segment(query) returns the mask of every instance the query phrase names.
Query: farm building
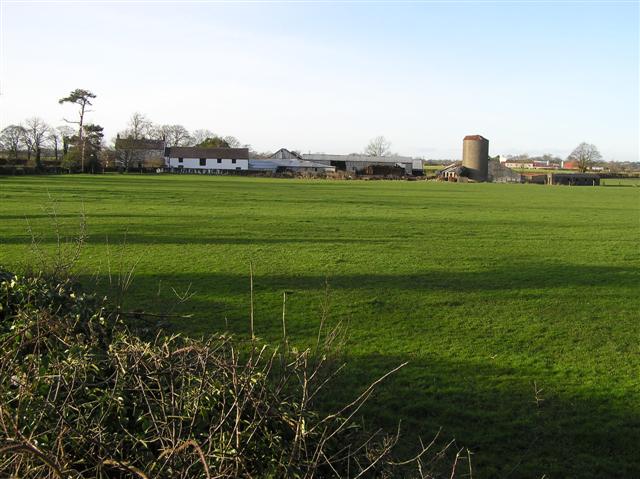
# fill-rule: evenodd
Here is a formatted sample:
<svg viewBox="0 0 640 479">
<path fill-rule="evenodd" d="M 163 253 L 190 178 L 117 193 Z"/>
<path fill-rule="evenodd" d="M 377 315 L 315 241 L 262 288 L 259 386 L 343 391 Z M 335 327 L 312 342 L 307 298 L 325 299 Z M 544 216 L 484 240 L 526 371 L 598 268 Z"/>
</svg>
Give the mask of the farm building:
<svg viewBox="0 0 640 479">
<path fill-rule="evenodd" d="M 559 185 L 582 186 L 598 186 L 600 183 L 600 176 L 596 174 L 586 173 L 549 173 L 546 178 L 546 184 Z"/>
<path fill-rule="evenodd" d="M 490 160 L 488 164 L 488 181 L 496 183 L 522 183 L 522 175 L 508 167 L 503 163 L 496 160 Z"/>
<path fill-rule="evenodd" d="M 249 169 L 249 152 L 248 148 L 212 148 L 190 147 L 170 147 L 165 149 L 165 166 L 171 170 L 179 170 L 180 172 L 197 173 L 216 173 L 228 171 L 245 171 Z"/>
<path fill-rule="evenodd" d="M 589 173 L 523 173 L 522 178 L 524 183 L 556 185 L 583 186 L 598 186 L 600 183 L 600 175 Z"/>
<path fill-rule="evenodd" d="M 468 171 L 466 167 L 462 166 L 461 162 L 455 162 L 438 171 L 437 175 L 440 180 L 457 182 L 462 179 L 467 180 Z"/>
<path fill-rule="evenodd" d="M 115 142 L 116 160 L 115 160 L 118 165 L 124 168 L 142 169 L 159 168 L 163 166 L 165 162 L 164 156 L 165 144 L 164 140 L 122 138 L 118 135 Z"/>
<path fill-rule="evenodd" d="M 469 135 L 464 137 L 463 142 L 463 157 L 462 164 L 467 170 L 467 177 L 477 182 L 487 181 L 488 177 L 488 157 L 489 141 L 480 135 Z"/>
<path fill-rule="evenodd" d="M 272 158 L 268 159 L 249 159 L 249 171 L 258 171 L 277 173 L 289 172 L 298 173 L 319 174 L 324 173 L 335 172 L 335 167 L 320 163 L 296 159 L 280 159 Z"/>
<path fill-rule="evenodd" d="M 302 160 L 301 156 L 298 152 L 289 150 L 285 148 L 281 148 L 269 157 L 271 159 L 280 159 L 291 160 L 293 159 Z"/>
<path fill-rule="evenodd" d="M 525 172 L 521 174 L 522 181 L 523 183 L 538 184 L 547 184 L 547 174 L 543 173 L 537 173 Z"/>
<path fill-rule="evenodd" d="M 489 162 L 488 149 L 489 141 L 480 135 L 469 135 L 464 137 L 463 142 L 463 157 L 462 162 L 456 162 L 439 171 L 438 175 L 441 180 L 450 181 L 466 181 L 470 180 L 480 182 L 489 180 Z M 502 171 L 501 169 L 495 168 L 495 172 Z"/>
<path fill-rule="evenodd" d="M 414 160 L 409 157 L 394 156 L 384 157 L 380 157 L 361 155 L 342 155 L 320 154 L 303 154 L 302 159 L 335 167 L 335 169 L 355 174 L 372 174 L 365 172 L 368 167 L 398 167 L 404 169 L 404 174 L 409 175 L 413 173 Z"/>
</svg>

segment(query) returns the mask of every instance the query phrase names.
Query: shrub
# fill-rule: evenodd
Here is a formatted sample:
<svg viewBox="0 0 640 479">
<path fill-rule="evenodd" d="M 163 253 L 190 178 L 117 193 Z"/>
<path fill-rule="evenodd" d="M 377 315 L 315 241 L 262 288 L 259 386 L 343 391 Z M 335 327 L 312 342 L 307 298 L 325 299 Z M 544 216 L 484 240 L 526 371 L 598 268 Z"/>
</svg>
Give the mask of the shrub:
<svg viewBox="0 0 640 479">
<path fill-rule="evenodd" d="M 408 463 L 419 466 L 422 477 L 430 477 L 423 461 L 425 450 L 402 466 L 393 462 L 391 451 L 399 436 L 368 435 L 352 419 L 373 389 L 373 383 L 361 396 L 336 414 L 322 415 L 312 410 L 313 399 L 330 377 L 323 370 L 326 356 L 318 351 L 279 350 L 253 341 L 244 344 L 224 333 L 202 340 L 160 335 L 146 342 L 127 329 L 116 311 L 109 311 L 107 303 L 93 295 L 78 292 L 69 282 L 35 277 L 21 278 L 4 273 L 0 275 L 0 477 L 153 477 L 158 478 L 225 477 L 387 477 Z"/>
</svg>

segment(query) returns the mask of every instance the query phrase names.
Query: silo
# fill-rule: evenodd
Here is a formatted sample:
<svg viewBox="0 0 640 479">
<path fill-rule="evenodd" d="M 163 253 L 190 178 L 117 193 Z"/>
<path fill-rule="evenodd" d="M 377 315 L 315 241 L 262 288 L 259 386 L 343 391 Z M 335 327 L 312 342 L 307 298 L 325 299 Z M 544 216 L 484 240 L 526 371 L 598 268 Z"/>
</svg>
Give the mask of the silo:
<svg viewBox="0 0 640 479">
<path fill-rule="evenodd" d="M 462 165 L 468 169 L 468 177 L 476 181 L 487 181 L 488 175 L 488 155 L 489 141 L 480 135 L 470 135 L 464 137 L 463 144 L 463 160 Z"/>
</svg>

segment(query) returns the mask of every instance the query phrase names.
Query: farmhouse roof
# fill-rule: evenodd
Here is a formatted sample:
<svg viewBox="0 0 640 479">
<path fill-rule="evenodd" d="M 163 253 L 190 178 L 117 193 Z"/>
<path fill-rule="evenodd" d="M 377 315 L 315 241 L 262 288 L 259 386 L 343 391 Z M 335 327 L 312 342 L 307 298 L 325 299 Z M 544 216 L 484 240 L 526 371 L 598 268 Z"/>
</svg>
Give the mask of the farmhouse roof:
<svg viewBox="0 0 640 479">
<path fill-rule="evenodd" d="M 248 148 L 212 148 L 190 147 L 170 147 L 166 149 L 165 156 L 172 158 L 201 158 L 214 159 L 218 158 L 231 159 L 249 159 L 249 152 Z"/>
<path fill-rule="evenodd" d="M 487 139 L 480 135 L 468 135 L 464 137 L 464 140 L 483 141 L 483 140 L 486 141 L 486 140 Z"/>
<path fill-rule="evenodd" d="M 143 139 L 123 138 L 117 138 L 115 144 L 115 148 L 118 150 L 163 150 L 165 146 L 164 140 Z"/>
</svg>

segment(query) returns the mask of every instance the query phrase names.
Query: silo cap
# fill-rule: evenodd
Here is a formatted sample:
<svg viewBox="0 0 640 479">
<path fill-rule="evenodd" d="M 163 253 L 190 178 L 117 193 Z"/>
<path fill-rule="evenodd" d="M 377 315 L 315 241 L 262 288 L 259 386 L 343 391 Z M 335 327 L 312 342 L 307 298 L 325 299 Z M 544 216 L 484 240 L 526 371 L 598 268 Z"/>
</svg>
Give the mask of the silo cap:
<svg viewBox="0 0 640 479">
<path fill-rule="evenodd" d="M 486 141 L 488 140 L 480 135 L 468 135 L 464 137 L 464 140 L 469 140 L 480 141 L 484 140 Z"/>
</svg>

